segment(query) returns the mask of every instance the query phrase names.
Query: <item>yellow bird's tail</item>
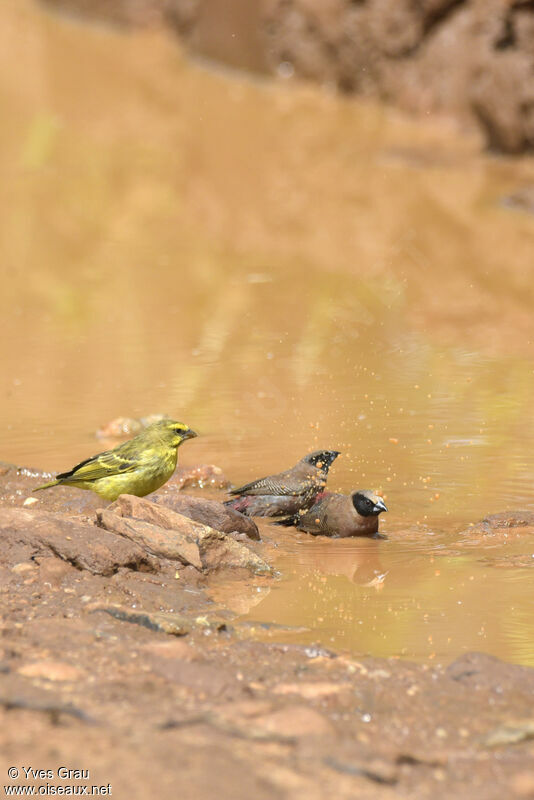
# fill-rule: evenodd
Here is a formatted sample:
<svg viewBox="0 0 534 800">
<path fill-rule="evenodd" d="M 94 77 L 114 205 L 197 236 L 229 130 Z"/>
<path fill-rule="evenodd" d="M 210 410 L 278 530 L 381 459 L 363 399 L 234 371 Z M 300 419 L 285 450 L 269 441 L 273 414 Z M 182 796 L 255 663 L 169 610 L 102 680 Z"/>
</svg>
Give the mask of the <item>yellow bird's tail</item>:
<svg viewBox="0 0 534 800">
<path fill-rule="evenodd" d="M 32 490 L 34 492 L 52 487 L 58 485 L 59 485 L 60 482 L 58 480 L 54 480 L 38 487 L 37 487 Z"/>
</svg>

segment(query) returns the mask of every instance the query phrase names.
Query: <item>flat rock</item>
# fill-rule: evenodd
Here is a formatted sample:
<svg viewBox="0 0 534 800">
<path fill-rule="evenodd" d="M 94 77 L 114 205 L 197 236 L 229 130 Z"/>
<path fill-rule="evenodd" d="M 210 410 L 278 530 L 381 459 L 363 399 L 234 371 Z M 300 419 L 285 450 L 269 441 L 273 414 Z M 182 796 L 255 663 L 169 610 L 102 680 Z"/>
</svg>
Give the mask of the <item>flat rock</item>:
<svg viewBox="0 0 534 800">
<path fill-rule="evenodd" d="M 229 535 L 197 522 L 164 506 L 154 503 L 149 500 L 129 495 L 122 495 L 107 509 L 97 512 L 97 521 L 100 526 L 130 539 L 138 544 L 151 554 L 180 561 L 206 571 L 217 569 L 223 567 L 242 568 L 258 573 L 272 572 L 268 564 L 245 545 L 236 541 Z"/>
<path fill-rule="evenodd" d="M 259 540 L 260 536 L 256 523 L 251 519 L 218 501 L 195 497 L 171 489 L 160 491 L 150 497 L 154 503 L 163 505 L 195 521 L 226 533 L 243 533 L 252 540 Z"/>
<path fill-rule="evenodd" d="M 97 511 L 97 523 L 101 528 L 119 535 L 138 544 L 142 549 L 154 556 L 179 561 L 186 565 L 191 565 L 200 570 L 203 566 L 198 543 L 195 538 L 194 532 L 190 532 L 187 524 L 181 526 L 182 530 L 178 530 L 179 521 L 175 522 L 176 527 L 172 529 L 141 519 L 132 518 L 118 514 L 113 511 L 105 509 Z"/>
<path fill-rule="evenodd" d="M 14 565 L 42 555 L 53 555 L 69 563 L 78 569 L 105 576 L 113 575 L 122 567 L 136 570 L 156 572 L 159 564 L 135 543 L 115 536 L 90 524 L 84 524 L 60 517 L 53 513 L 10 506 L 0 506 L 0 551 L 2 555 L 2 562 Z"/>
</svg>

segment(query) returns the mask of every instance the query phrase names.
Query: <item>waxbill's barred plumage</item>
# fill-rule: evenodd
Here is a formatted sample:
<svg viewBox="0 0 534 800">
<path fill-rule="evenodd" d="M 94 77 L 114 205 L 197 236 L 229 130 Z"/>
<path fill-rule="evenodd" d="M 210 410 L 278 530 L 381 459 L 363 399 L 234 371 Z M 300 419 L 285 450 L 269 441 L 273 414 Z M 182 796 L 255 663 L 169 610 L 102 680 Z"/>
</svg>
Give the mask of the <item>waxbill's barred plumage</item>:
<svg viewBox="0 0 534 800">
<path fill-rule="evenodd" d="M 306 510 L 312 506 L 318 494 L 324 491 L 330 466 L 340 453 L 334 450 L 322 450 L 312 452 L 299 461 L 293 468 L 280 473 L 262 478 L 231 490 L 230 493 L 237 496 L 225 504 L 248 516 L 264 516 L 273 517 L 297 514 L 299 511 Z"/>
<path fill-rule="evenodd" d="M 310 509 L 303 514 L 297 514 L 277 522 L 277 524 L 289 526 L 293 525 L 299 530 L 318 535 L 337 537 L 341 538 L 354 536 L 371 535 L 378 533 L 378 518 L 380 513 L 388 510 L 382 498 L 370 491 L 355 491 L 348 495 L 329 493 L 324 493 Z"/>
</svg>

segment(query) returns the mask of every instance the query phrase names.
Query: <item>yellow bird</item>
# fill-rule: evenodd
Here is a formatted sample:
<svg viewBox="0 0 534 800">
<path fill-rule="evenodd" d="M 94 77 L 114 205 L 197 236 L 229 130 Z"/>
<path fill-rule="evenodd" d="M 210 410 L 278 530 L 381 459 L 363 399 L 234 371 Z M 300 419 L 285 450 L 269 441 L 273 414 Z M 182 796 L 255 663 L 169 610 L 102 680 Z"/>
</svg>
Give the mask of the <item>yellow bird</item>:
<svg viewBox="0 0 534 800">
<path fill-rule="evenodd" d="M 67 472 L 58 474 L 54 480 L 32 490 L 37 491 L 59 485 L 71 486 L 95 492 L 106 500 L 113 501 L 121 494 L 131 494 L 142 497 L 160 488 L 172 476 L 177 464 L 177 449 L 183 441 L 198 436 L 195 432 L 183 423 L 165 419 L 151 425 L 132 439 L 112 449 L 96 455 L 80 463 Z"/>
</svg>

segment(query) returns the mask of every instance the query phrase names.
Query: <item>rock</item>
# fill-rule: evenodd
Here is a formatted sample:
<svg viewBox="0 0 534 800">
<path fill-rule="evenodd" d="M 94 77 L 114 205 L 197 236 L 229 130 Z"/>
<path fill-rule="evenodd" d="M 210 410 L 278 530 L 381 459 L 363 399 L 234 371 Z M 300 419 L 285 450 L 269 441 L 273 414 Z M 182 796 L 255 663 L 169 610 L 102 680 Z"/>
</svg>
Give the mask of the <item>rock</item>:
<svg viewBox="0 0 534 800">
<path fill-rule="evenodd" d="M 220 467 L 210 464 L 203 464 L 191 467 L 179 466 L 171 479 L 159 493 L 164 493 L 165 489 L 177 488 L 182 489 L 187 487 L 224 489 L 229 487 L 231 483 L 226 477 Z"/>
<path fill-rule="evenodd" d="M 534 512 L 526 510 L 515 510 L 496 513 L 488 516 L 463 531 L 459 534 L 460 540 L 456 542 L 456 547 L 469 547 L 487 543 L 495 544 L 500 543 L 504 544 L 513 540 L 527 539 L 534 536 Z"/>
<path fill-rule="evenodd" d="M 472 107 L 481 125 L 485 131 L 488 143 L 491 148 L 511 153 L 519 153 L 534 146 L 534 128 L 531 108 L 534 101 L 534 93 L 531 81 L 525 81 L 525 75 L 532 70 L 532 55 L 513 48 L 500 53 L 492 52 L 486 54 L 481 63 L 479 73 L 475 76 L 470 92 Z"/>
<path fill-rule="evenodd" d="M 79 569 L 88 571 L 94 574 L 110 576 L 122 567 L 137 570 L 154 572 L 158 570 L 158 563 L 132 541 L 123 540 L 90 524 L 83 524 L 60 517 L 50 512 L 30 510 L 18 507 L 0 506 L 0 549 L 2 561 L 15 564 L 35 556 L 52 554 Z"/>
<path fill-rule="evenodd" d="M 263 0 L 259 3 L 231 0 L 216 3 L 199 0 L 43 0 L 50 6 L 109 22 L 143 27 L 166 23 L 186 41 L 189 48 L 237 67 L 252 67 L 287 78 L 293 75 L 356 94 L 379 97 L 417 114 L 453 117 L 461 124 L 480 129 L 491 147 L 515 153 L 534 148 L 533 80 L 534 56 L 534 16 L 530 0 L 335 0 Z"/>
<path fill-rule="evenodd" d="M 97 430 L 96 434 L 97 438 L 125 438 L 132 437 L 136 435 L 149 425 L 167 418 L 168 420 L 168 416 L 163 414 L 153 414 L 138 419 L 127 417 L 119 417 L 112 420 L 104 426 Z"/>
<path fill-rule="evenodd" d="M 51 681 L 76 681 L 85 677 L 85 673 L 81 670 L 69 664 L 56 661 L 40 661 L 21 666 L 17 671 L 22 676 L 32 678 L 42 678 Z"/>
<path fill-rule="evenodd" d="M 124 517 L 109 510 L 99 510 L 97 514 L 97 522 L 100 527 L 117 534 L 136 543 L 144 550 L 154 556 L 179 561 L 186 565 L 191 565 L 198 569 L 202 569 L 203 565 L 197 540 L 194 532 L 189 527 L 191 522 L 188 518 L 182 517 L 185 522 L 181 525 L 182 530 L 177 529 L 181 521 L 175 521 L 172 529 L 139 519 Z"/>
<path fill-rule="evenodd" d="M 178 492 L 158 492 L 149 498 L 155 503 L 163 505 L 195 521 L 226 533 L 244 533 L 250 539 L 259 540 L 260 536 L 257 526 L 253 520 L 218 501 L 195 497 Z"/>
<path fill-rule="evenodd" d="M 116 619 L 139 625 L 150 630 L 164 633 L 176 636 L 182 636 L 188 634 L 192 629 L 192 625 L 190 621 L 180 614 L 173 612 L 151 612 L 110 605 L 108 606 L 98 605 L 90 608 L 90 612 L 103 612 L 108 614 Z"/>
<path fill-rule="evenodd" d="M 104 503 L 101 497 L 90 491 L 85 491 L 64 486 L 58 486 L 46 491 L 33 494 L 33 489 L 52 479 L 53 475 L 50 473 L 0 462 L 0 504 L 30 508 L 34 510 L 41 510 L 56 511 L 63 514 L 71 513 L 76 514 L 91 514 Z"/>
<path fill-rule="evenodd" d="M 240 567 L 258 573 L 272 572 L 270 566 L 246 546 L 224 533 L 190 519 L 164 506 L 153 503 L 146 499 L 128 495 L 122 495 L 107 509 L 97 512 L 98 525 L 135 541 L 149 553 L 193 565 L 199 569 L 212 570 L 222 567 Z"/>
<path fill-rule="evenodd" d="M 483 746 L 490 748 L 515 744 L 534 738 L 534 719 L 530 719 L 514 722 L 509 722 L 494 729 L 484 736 L 482 740 Z"/>
<path fill-rule="evenodd" d="M 534 528 L 534 512 L 526 510 L 515 510 L 502 512 L 490 515 L 484 518 L 482 522 L 487 524 L 492 528 L 508 528 L 529 526 Z"/>
</svg>

